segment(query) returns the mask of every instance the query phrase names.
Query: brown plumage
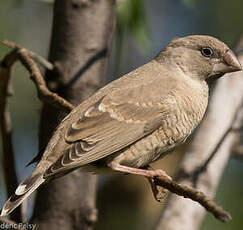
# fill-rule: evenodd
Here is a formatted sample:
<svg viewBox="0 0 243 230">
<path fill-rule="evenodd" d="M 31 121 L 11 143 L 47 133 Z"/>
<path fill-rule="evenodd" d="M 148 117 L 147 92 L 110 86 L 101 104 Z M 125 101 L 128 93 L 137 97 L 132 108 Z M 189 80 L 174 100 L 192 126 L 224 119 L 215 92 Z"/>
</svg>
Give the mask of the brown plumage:
<svg viewBox="0 0 243 230">
<path fill-rule="evenodd" d="M 21 183 L 12 197 L 7 201 L 2 210 L 2 215 L 7 215 L 15 208 L 40 185 L 47 180 L 68 173 L 77 168 L 92 172 L 100 172 L 107 169 L 146 176 L 151 178 L 155 176 L 166 175 L 162 170 L 151 170 L 145 169 L 150 163 L 161 158 L 177 146 L 185 141 L 202 119 L 208 104 L 208 85 L 206 81 L 217 78 L 225 73 L 241 70 L 241 65 L 231 50 L 222 42 L 212 37 L 206 36 L 189 36 L 174 40 L 155 57 L 155 59 L 102 88 L 95 94 L 75 108 L 60 124 L 50 141 L 40 161 L 29 178 Z"/>
</svg>

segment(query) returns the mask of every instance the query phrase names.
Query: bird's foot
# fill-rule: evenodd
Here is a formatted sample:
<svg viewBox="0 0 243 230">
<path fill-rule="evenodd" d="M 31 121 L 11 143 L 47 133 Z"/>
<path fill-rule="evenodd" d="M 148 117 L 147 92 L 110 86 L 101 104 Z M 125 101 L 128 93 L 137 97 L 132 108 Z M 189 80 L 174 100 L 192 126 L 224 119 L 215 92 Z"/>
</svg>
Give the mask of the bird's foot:
<svg viewBox="0 0 243 230">
<path fill-rule="evenodd" d="M 154 178 L 148 177 L 147 178 L 149 183 L 154 197 L 157 202 L 161 202 L 165 200 L 166 195 L 168 194 L 168 190 L 160 186 L 157 186 L 155 183 Z M 165 177 L 167 179 L 172 180 L 172 178 L 164 171 L 160 169 L 154 170 L 151 166 L 147 166 L 146 169 L 152 171 L 154 171 L 156 175 L 155 177 Z"/>
<path fill-rule="evenodd" d="M 114 170 L 126 173 L 144 176 L 147 178 L 150 184 L 152 191 L 154 197 L 156 201 L 161 202 L 164 198 L 168 190 L 160 186 L 158 186 L 154 183 L 154 179 L 155 177 L 162 178 L 160 177 L 165 178 L 171 180 L 173 179 L 168 175 L 167 176 L 166 172 L 160 169 L 153 169 L 149 166 L 144 169 L 128 167 L 129 166 L 125 166 L 118 164 L 110 164 L 110 167 Z"/>
<path fill-rule="evenodd" d="M 153 197 L 154 197 L 156 201 L 161 203 L 165 198 L 167 194 L 168 190 L 160 186 L 157 186 L 155 183 L 153 178 L 147 177 L 149 183 L 152 191 Z"/>
</svg>

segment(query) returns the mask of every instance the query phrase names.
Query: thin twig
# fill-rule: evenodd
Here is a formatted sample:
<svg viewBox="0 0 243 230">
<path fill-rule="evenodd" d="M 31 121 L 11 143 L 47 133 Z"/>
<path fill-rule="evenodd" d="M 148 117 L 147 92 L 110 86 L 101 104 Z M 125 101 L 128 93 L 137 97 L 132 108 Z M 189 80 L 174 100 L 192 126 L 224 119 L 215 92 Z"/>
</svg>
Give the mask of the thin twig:
<svg viewBox="0 0 243 230">
<path fill-rule="evenodd" d="M 38 67 L 28 54 L 28 51 L 22 48 L 18 50 L 20 60 L 23 65 L 27 68 L 30 73 L 30 76 L 36 86 L 38 91 L 38 95 L 41 100 L 47 103 L 55 106 L 58 108 L 63 110 L 68 113 L 74 108 L 74 106 L 63 98 L 61 97 L 57 94 L 52 92 L 48 89 L 44 80 Z"/>
<path fill-rule="evenodd" d="M 74 106 L 63 98 L 61 97 L 57 94 L 50 91 L 47 87 L 44 79 L 37 65 L 30 56 L 30 54 L 28 50 L 24 48 L 22 48 L 18 46 L 14 43 L 10 41 L 5 40 L 3 43 L 8 46 L 15 49 L 18 55 L 18 57 L 21 62 L 27 69 L 30 73 L 30 76 L 37 88 L 38 93 L 38 97 L 43 101 L 47 103 L 55 106 L 58 108 L 63 110 L 68 113 L 69 112 L 74 108 Z"/>
<path fill-rule="evenodd" d="M 32 58 L 37 62 L 47 69 L 51 71 L 54 69 L 54 65 L 50 62 L 46 60 L 46 59 L 41 56 L 37 54 L 32 51 L 28 50 L 28 52 L 31 58 Z"/>
<path fill-rule="evenodd" d="M 207 196 L 202 192 L 185 185 L 179 184 L 176 182 L 167 178 L 155 178 L 154 181 L 157 186 L 161 186 L 174 193 L 180 196 L 182 196 L 186 198 L 190 198 L 192 200 L 197 202 L 203 206 L 206 210 L 210 212 L 218 219 L 223 222 L 226 222 L 231 220 L 232 219 L 231 215 L 227 212 L 221 207 L 216 204 L 211 198 Z"/>
<path fill-rule="evenodd" d="M 43 57 L 37 54 L 32 51 L 26 49 L 30 57 L 32 58 L 41 65 L 47 69 L 51 71 L 54 69 L 54 65 Z M 8 47 L 15 49 L 17 49 L 15 48 L 21 49 L 21 47 L 13 42 L 8 40 L 3 40 L 2 43 Z"/>
</svg>

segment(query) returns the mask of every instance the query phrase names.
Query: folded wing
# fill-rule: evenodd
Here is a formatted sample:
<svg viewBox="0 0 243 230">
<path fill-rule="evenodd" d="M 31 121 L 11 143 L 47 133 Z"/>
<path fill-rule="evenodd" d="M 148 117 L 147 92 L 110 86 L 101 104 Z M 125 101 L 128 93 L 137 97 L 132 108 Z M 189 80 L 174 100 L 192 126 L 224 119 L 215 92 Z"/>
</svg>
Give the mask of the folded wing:
<svg viewBox="0 0 243 230">
<path fill-rule="evenodd" d="M 162 120 L 166 119 L 167 113 L 166 106 L 161 104 L 161 102 L 155 98 L 147 98 L 148 103 L 141 104 L 134 97 L 133 100 L 126 98 L 126 95 L 119 92 L 105 97 L 88 108 L 79 120 L 71 124 L 65 136 L 65 140 L 70 143 L 70 147 L 66 149 L 64 153 L 46 172 L 44 176 L 46 178 L 53 175 L 67 172 L 73 169 L 98 160 L 118 151 L 128 146 L 156 130 L 160 125 Z"/>
</svg>

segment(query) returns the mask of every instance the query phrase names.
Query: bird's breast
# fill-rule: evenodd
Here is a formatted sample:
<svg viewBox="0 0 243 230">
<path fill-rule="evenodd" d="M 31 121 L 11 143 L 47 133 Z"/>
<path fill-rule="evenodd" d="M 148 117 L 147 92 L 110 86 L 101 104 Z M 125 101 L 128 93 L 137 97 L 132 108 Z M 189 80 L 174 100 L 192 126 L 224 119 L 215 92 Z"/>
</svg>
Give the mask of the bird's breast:
<svg viewBox="0 0 243 230">
<path fill-rule="evenodd" d="M 195 93 L 194 95 L 190 94 L 185 94 L 175 95 L 176 103 L 175 108 L 168 118 L 162 121 L 162 123 L 158 131 L 161 137 L 161 141 L 163 142 L 167 141 L 167 145 L 172 145 L 183 142 L 191 133 L 195 129 L 202 119 L 205 113 L 207 107 L 208 101 L 207 94 L 200 94 Z"/>
<path fill-rule="evenodd" d="M 159 159 L 172 150 L 177 146 L 184 142 L 187 138 L 197 126 L 202 119 L 207 107 L 208 101 L 207 93 L 202 93 L 196 90 L 195 91 L 191 90 L 190 95 L 185 89 L 184 93 L 176 92 L 172 92 L 167 98 L 167 100 L 172 102 L 166 104 L 170 106 L 166 115 L 162 114 L 161 122 L 157 129 L 152 132 L 152 133 L 141 139 L 122 151 L 116 156 L 112 160 L 123 165 L 134 167 L 141 167 L 145 166 L 154 161 Z"/>
</svg>

